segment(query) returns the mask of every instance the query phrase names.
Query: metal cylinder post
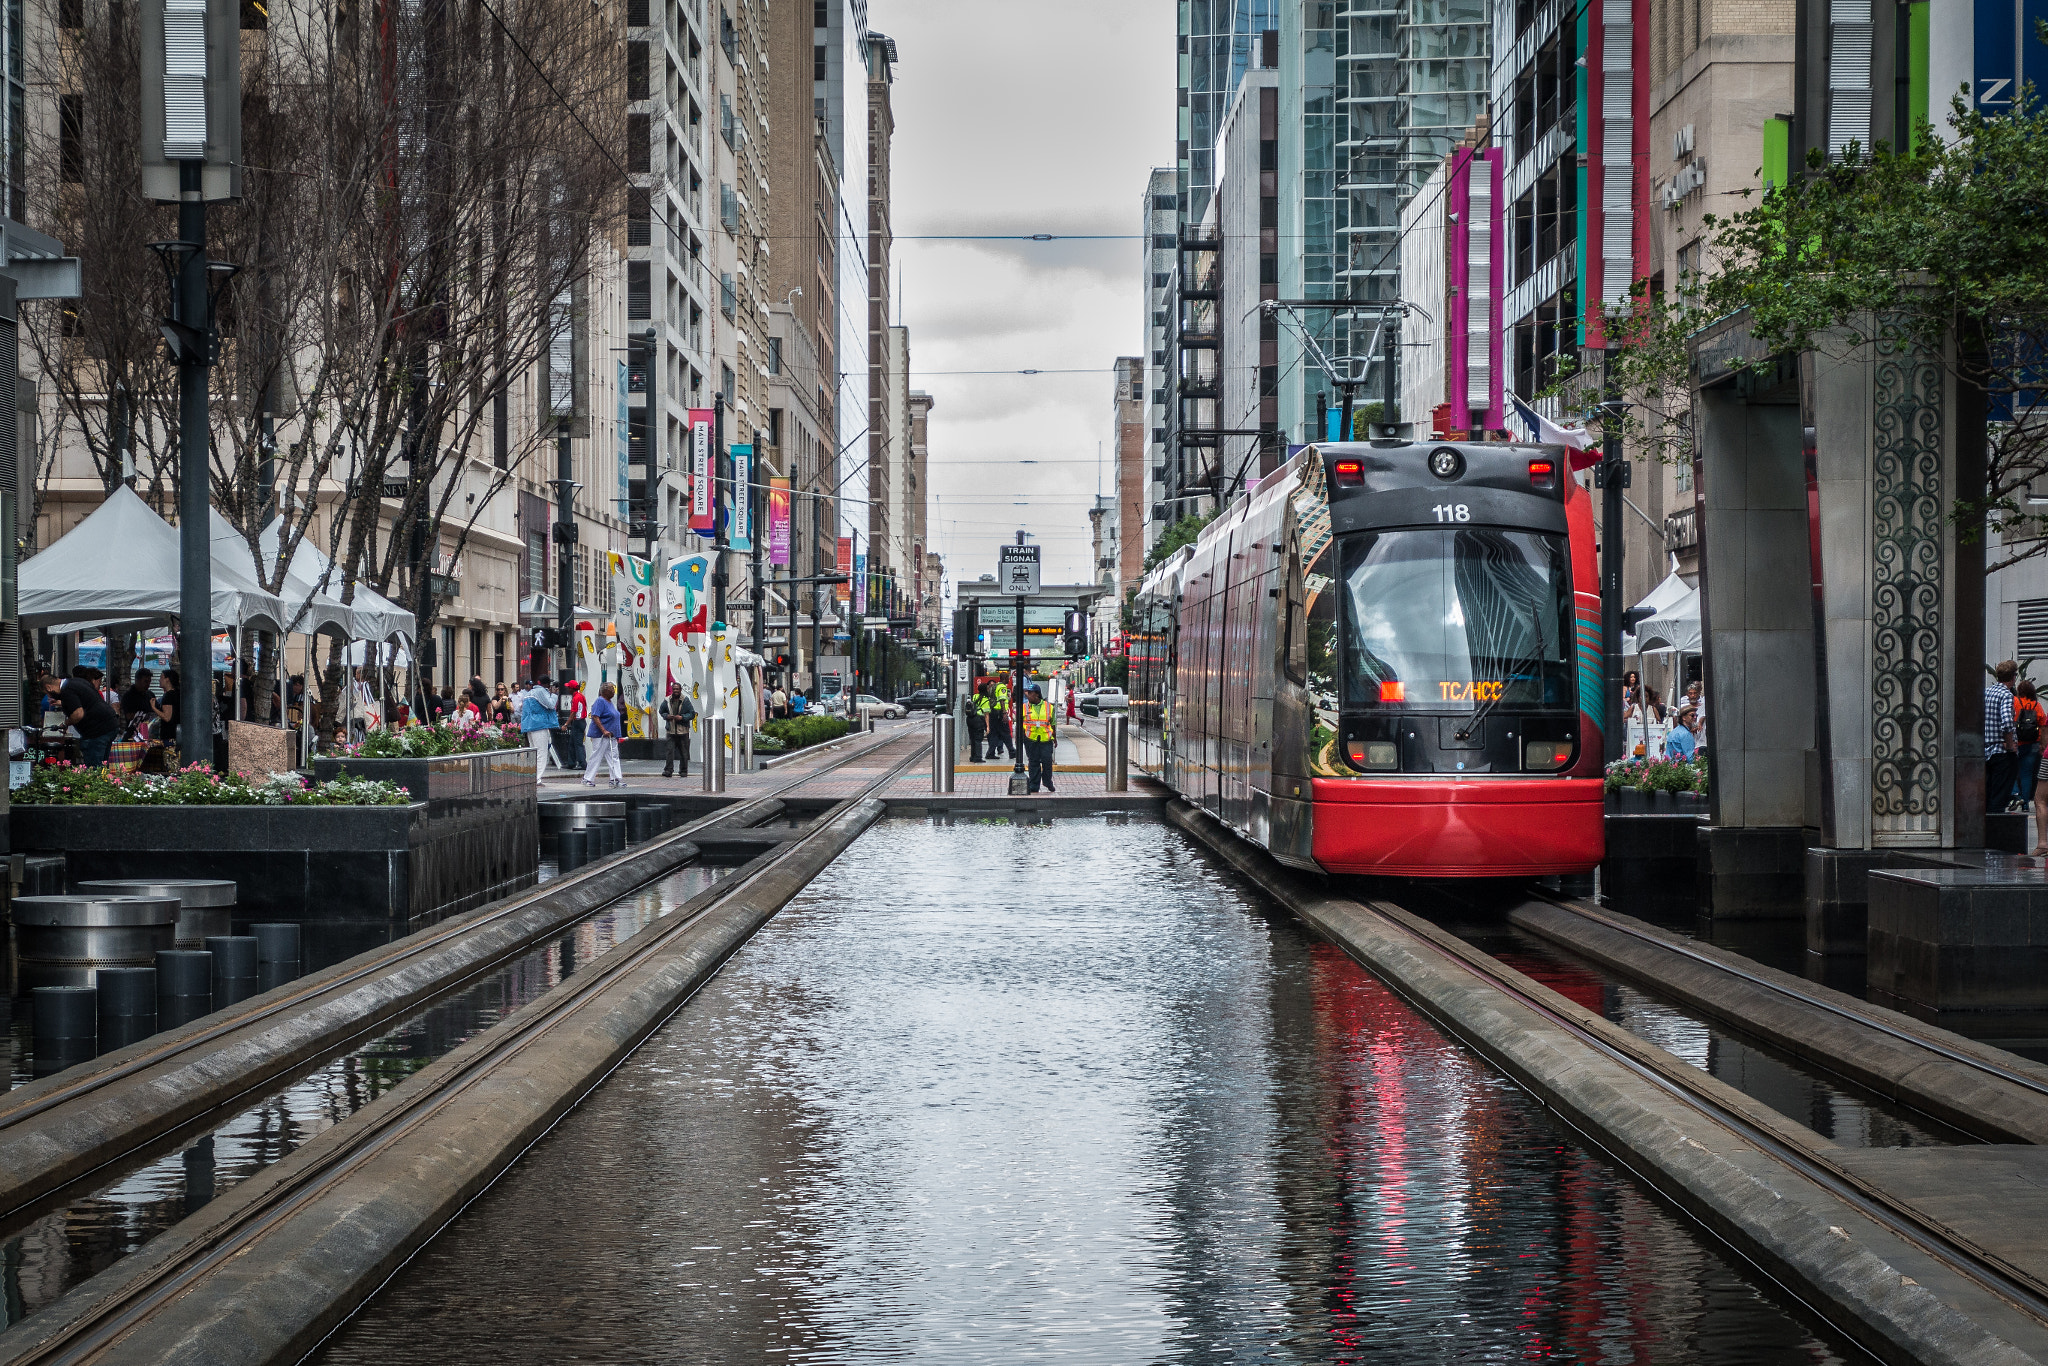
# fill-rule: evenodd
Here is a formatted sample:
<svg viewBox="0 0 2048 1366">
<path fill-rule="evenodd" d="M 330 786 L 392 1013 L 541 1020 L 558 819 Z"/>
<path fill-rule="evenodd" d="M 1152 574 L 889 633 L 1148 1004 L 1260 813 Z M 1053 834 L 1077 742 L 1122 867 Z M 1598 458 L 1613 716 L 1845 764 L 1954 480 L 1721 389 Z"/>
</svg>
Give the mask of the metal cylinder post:
<svg viewBox="0 0 2048 1366">
<path fill-rule="evenodd" d="M 582 866 L 589 861 L 589 831 L 583 828 L 562 831 L 558 838 L 556 863 L 558 875 L 566 874 Z"/>
<path fill-rule="evenodd" d="M 1128 717 L 1122 714 L 1111 714 L 1104 717 L 1104 773 L 1105 791 L 1112 793 L 1128 792 Z"/>
<path fill-rule="evenodd" d="M 204 941 L 205 950 L 214 956 L 213 1008 L 218 1009 L 235 1004 L 257 994 L 259 977 L 258 944 L 255 936 L 209 936 Z"/>
<path fill-rule="evenodd" d="M 92 986 L 40 986 L 32 990 L 33 1072 L 40 1077 L 95 1057 L 97 1034 L 97 990 Z"/>
<path fill-rule="evenodd" d="M 302 930 L 300 924 L 287 922 L 250 925 L 250 933 L 257 943 L 259 990 L 267 991 L 294 979 L 303 972 Z"/>
<path fill-rule="evenodd" d="M 951 794 L 955 789 L 956 754 L 955 749 L 955 719 L 950 713 L 936 713 L 932 722 L 932 791 L 936 794 Z"/>
<path fill-rule="evenodd" d="M 156 954 L 158 1024 L 160 1029 L 173 1029 L 209 1014 L 212 1009 L 213 955 L 203 950 L 163 950 Z"/>
<path fill-rule="evenodd" d="M 98 1052 L 106 1053 L 140 1040 L 156 1032 L 157 1012 L 156 973 L 154 967 L 105 967 L 98 971 Z"/>
<path fill-rule="evenodd" d="M 702 766 L 703 790 L 708 793 L 724 793 L 726 786 L 726 721 L 722 718 L 713 717 L 706 720 L 702 728 L 705 744 Z"/>
</svg>

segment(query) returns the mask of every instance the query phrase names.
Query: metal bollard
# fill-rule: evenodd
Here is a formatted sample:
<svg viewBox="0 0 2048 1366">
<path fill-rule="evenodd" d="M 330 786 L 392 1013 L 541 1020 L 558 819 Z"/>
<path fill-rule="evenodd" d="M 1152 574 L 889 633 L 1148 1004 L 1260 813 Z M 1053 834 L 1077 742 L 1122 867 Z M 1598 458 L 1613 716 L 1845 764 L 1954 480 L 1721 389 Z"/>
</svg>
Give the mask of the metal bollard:
<svg viewBox="0 0 2048 1366">
<path fill-rule="evenodd" d="M 98 991 L 92 986 L 39 986 L 32 990 L 33 1073 L 40 1077 L 89 1060 L 96 1055 Z"/>
<path fill-rule="evenodd" d="M 702 767 L 703 790 L 708 793 L 723 793 L 726 788 L 726 721 L 716 717 L 705 720 L 702 729 L 705 745 Z"/>
<path fill-rule="evenodd" d="M 217 1010 L 257 995 L 259 976 L 258 941 L 254 936 L 207 936 L 204 941 L 205 949 L 213 955 L 212 1005 Z"/>
<path fill-rule="evenodd" d="M 212 1011 L 213 954 L 202 950 L 162 950 L 156 954 L 157 989 L 157 1021 L 160 1030 L 175 1029 L 208 1014 Z"/>
<path fill-rule="evenodd" d="M 591 861 L 590 844 L 595 831 L 587 828 L 563 830 L 558 837 L 557 871 L 558 875 L 566 874 Z"/>
<path fill-rule="evenodd" d="M 156 1033 L 157 992 L 155 967 L 106 967 L 98 970 L 98 1051 L 105 1054 Z"/>
<path fill-rule="evenodd" d="M 1104 744 L 1105 751 L 1104 774 L 1105 791 L 1111 793 L 1124 793 L 1128 791 L 1128 717 L 1123 714 L 1111 714 L 1105 717 Z"/>
<path fill-rule="evenodd" d="M 934 714 L 932 725 L 933 764 L 932 775 L 932 791 L 936 794 L 951 794 L 955 789 L 956 754 L 955 749 L 955 717 L 949 713 L 941 712 Z"/>
<path fill-rule="evenodd" d="M 301 975 L 303 968 L 302 930 L 299 924 L 291 922 L 252 924 L 249 932 L 257 941 L 259 990 L 268 991 Z"/>
</svg>

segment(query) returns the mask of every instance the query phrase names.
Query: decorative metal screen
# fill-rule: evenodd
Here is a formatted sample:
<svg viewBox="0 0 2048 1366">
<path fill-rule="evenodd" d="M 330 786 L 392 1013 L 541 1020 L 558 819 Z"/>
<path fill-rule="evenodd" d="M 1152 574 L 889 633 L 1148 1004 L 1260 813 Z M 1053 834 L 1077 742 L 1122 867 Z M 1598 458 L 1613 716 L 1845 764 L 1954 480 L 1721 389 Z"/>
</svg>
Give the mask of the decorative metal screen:
<svg viewBox="0 0 2048 1366">
<path fill-rule="evenodd" d="M 1872 617 L 1872 835 L 1878 844 L 1912 844 L 1939 840 L 1941 812 L 1941 737 L 1945 516 L 1942 433 L 1943 371 L 1892 319 L 1886 319 L 1875 342 Z"/>
</svg>

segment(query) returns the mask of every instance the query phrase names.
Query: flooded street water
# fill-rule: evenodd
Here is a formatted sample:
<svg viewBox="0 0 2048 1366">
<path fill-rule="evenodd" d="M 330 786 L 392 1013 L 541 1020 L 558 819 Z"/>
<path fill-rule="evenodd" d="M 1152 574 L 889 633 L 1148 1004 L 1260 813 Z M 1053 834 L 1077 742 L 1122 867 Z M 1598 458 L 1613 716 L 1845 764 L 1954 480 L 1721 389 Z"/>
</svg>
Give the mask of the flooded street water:
<svg viewBox="0 0 2048 1366">
<path fill-rule="evenodd" d="M 1843 1359 L 1727 1264 L 1702 1237 L 1577 1143 L 1522 1091 L 1444 1037 L 1357 964 L 1241 890 L 1170 827 L 1116 816 L 1042 823 L 960 817 L 878 825 L 726 965 L 722 973 L 328 1342 L 321 1363 L 569 1362 L 1404 1362 L 1532 1360 L 1679 1363 L 1825 1362 Z"/>
</svg>

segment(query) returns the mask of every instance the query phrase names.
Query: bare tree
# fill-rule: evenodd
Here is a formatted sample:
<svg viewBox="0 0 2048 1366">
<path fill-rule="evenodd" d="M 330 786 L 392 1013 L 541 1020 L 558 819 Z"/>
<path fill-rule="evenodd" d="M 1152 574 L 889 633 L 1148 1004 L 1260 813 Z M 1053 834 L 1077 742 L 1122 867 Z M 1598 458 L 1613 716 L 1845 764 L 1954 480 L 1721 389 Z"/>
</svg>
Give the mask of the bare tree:
<svg viewBox="0 0 2048 1366">
<path fill-rule="evenodd" d="M 221 359 L 213 374 L 213 502 L 256 549 L 265 524 L 278 517 L 273 589 L 324 505 L 334 508 L 325 539 L 346 601 L 361 583 L 412 604 L 445 528 L 453 525 L 458 554 L 479 515 L 520 464 L 521 448 L 486 463 L 483 489 L 464 477 L 493 434 L 487 424 L 508 388 L 538 366 L 624 217 L 622 43 L 600 9 L 574 0 L 348 0 L 244 7 L 244 199 L 211 213 L 209 253 L 240 268 L 220 299 Z M 76 311 L 42 310 L 28 328 L 72 430 L 110 487 L 122 477 L 114 433 L 125 392 L 139 417 L 138 474 L 162 507 L 175 486 L 175 381 L 156 334 L 166 286 L 146 242 L 167 234 L 168 210 L 141 200 L 136 141 L 136 48 L 129 0 L 94 0 L 85 29 L 60 32 L 46 54 L 55 89 L 93 88 L 82 129 L 66 125 L 36 159 L 39 176 L 57 187 L 54 230 L 81 255 L 90 293 Z M 539 441 L 536 424 L 515 423 L 511 435 Z M 424 635 L 436 608 L 425 598 Z"/>
</svg>

